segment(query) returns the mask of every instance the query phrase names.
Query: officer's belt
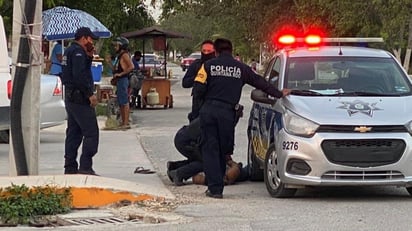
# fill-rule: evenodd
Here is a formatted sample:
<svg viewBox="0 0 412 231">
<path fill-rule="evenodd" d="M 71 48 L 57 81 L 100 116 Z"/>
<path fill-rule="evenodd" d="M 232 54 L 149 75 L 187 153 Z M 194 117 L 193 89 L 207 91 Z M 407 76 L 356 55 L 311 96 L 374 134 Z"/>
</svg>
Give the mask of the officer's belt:
<svg viewBox="0 0 412 231">
<path fill-rule="evenodd" d="M 221 107 L 227 109 L 235 110 L 235 105 L 222 101 L 218 100 L 206 99 L 205 104 L 213 105 L 216 106 Z"/>
</svg>

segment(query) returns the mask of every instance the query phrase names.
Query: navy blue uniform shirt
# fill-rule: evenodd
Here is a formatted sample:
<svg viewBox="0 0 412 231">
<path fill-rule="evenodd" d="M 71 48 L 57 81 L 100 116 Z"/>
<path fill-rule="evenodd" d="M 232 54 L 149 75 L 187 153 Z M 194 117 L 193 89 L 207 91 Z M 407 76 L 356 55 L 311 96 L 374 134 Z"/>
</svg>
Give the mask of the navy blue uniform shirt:
<svg viewBox="0 0 412 231">
<path fill-rule="evenodd" d="M 188 68 L 182 80 L 182 86 L 185 88 L 189 88 L 193 87 L 194 81 L 195 78 L 202 64 L 202 60 L 200 59 L 196 59 Z"/>
<path fill-rule="evenodd" d="M 247 65 L 234 59 L 230 53 L 221 53 L 218 57 L 207 61 L 203 65 L 196 76 L 193 91 L 193 95 L 197 98 L 203 98 L 206 100 L 218 100 L 235 106 L 240 100 L 242 88 L 246 83 L 253 86 L 258 89 L 262 90 L 268 94 L 277 98 L 280 98 L 284 95 L 274 86 L 265 81 L 264 78 L 257 74 Z"/>
<path fill-rule="evenodd" d="M 62 82 L 67 88 L 80 90 L 84 95 L 84 96 L 89 97 L 93 95 L 94 85 L 91 68 L 92 61 L 92 57 L 88 56 L 82 47 L 76 42 L 74 42 L 65 50 L 62 63 Z"/>
</svg>

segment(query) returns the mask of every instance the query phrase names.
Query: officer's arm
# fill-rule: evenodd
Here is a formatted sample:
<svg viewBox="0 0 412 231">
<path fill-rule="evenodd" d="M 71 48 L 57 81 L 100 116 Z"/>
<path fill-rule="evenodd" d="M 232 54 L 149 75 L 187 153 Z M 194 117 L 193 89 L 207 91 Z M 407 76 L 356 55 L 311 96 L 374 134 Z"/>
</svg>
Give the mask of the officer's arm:
<svg viewBox="0 0 412 231">
<path fill-rule="evenodd" d="M 193 91 L 192 89 L 193 99 L 203 99 L 206 93 L 207 89 L 207 74 L 205 70 L 204 65 L 203 64 L 197 73 L 197 74 L 194 80 Z"/>
<path fill-rule="evenodd" d="M 259 89 L 272 96 L 277 98 L 281 98 L 283 95 L 283 93 L 277 89 L 274 85 L 270 84 L 261 76 L 255 73 L 250 67 L 245 67 L 247 68 L 243 68 L 242 73 L 246 73 L 241 77 L 245 79 L 243 80 L 250 85 L 254 86 L 255 88 Z"/>
<path fill-rule="evenodd" d="M 194 83 L 194 80 L 196 76 L 200 65 L 198 65 L 196 61 L 190 65 L 187 70 L 182 80 L 182 87 L 185 88 L 189 88 L 193 87 Z"/>
<path fill-rule="evenodd" d="M 89 86 L 89 82 L 86 78 L 89 74 L 91 66 L 86 65 L 86 63 L 89 63 L 87 59 L 89 58 L 83 53 L 77 52 L 73 52 L 72 57 L 72 72 L 73 82 L 74 86 L 82 92 L 83 92 L 85 96 L 89 97 L 93 95 L 93 91 L 92 87 Z"/>
</svg>

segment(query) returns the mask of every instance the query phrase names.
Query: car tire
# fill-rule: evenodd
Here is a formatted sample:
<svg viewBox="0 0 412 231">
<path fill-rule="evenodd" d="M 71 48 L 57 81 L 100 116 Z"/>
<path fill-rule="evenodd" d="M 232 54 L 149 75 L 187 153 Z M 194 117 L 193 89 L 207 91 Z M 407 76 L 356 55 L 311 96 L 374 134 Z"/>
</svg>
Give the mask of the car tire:
<svg viewBox="0 0 412 231">
<path fill-rule="evenodd" d="M 268 150 L 265 160 L 264 171 L 264 179 L 266 187 L 269 193 L 273 197 L 278 198 L 282 198 L 293 197 L 298 189 L 290 188 L 286 188 L 280 177 L 279 171 L 278 158 L 274 145 L 271 145 Z"/>
<path fill-rule="evenodd" d="M 248 163 L 249 179 L 252 181 L 262 181 L 264 177 L 263 176 L 263 171 L 260 167 L 258 162 L 256 158 L 257 158 L 253 150 L 253 144 L 250 139 L 249 141 L 248 148 Z"/>
<path fill-rule="evenodd" d="M 0 143 L 9 143 L 10 136 L 9 134 L 9 130 L 2 130 L 4 131 L 0 131 Z"/>
</svg>

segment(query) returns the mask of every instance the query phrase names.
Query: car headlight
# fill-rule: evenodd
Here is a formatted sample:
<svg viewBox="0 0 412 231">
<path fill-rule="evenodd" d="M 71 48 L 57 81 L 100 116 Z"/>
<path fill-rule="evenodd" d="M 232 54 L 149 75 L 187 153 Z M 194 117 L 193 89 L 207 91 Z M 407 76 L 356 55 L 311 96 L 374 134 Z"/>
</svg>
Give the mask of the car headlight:
<svg viewBox="0 0 412 231">
<path fill-rule="evenodd" d="M 314 135 L 319 126 L 319 125 L 309 120 L 299 116 L 287 109 L 284 115 L 284 123 L 286 132 L 290 134 L 305 137 L 310 137 Z"/>
<path fill-rule="evenodd" d="M 409 122 L 405 124 L 405 126 L 409 133 L 412 135 L 412 121 L 409 121 Z"/>
</svg>

